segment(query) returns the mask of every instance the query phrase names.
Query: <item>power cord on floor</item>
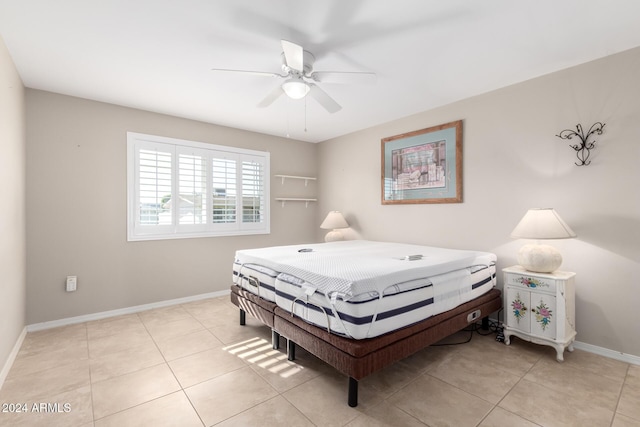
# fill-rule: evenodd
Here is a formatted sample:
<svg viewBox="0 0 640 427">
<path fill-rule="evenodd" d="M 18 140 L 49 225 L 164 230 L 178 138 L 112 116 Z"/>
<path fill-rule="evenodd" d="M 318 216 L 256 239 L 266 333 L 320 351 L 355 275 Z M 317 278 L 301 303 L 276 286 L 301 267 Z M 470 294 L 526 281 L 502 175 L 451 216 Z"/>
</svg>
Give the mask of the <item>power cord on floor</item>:
<svg viewBox="0 0 640 427">
<path fill-rule="evenodd" d="M 503 323 L 505 322 L 500 322 L 498 326 L 497 325 L 497 330 L 496 341 L 503 343 L 505 341 L 504 328 Z M 498 322 L 500 319 L 500 315 L 503 311 L 502 307 L 498 312 Z"/>
<path fill-rule="evenodd" d="M 496 341 L 500 342 L 504 342 L 505 337 L 504 336 L 502 323 L 499 321 L 502 310 L 501 308 L 498 312 L 498 320 L 488 319 L 488 324 L 487 322 L 488 329 L 484 329 L 482 325 L 477 323 L 474 323 L 461 330 L 460 332 L 469 332 L 468 336 L 465 340 L 457 342 L 433 344 L 432 346 L 448 346 L 459 345 L 469 343 L 472 339 L 474 332 L 482 336 L 486 336 L 496 334 Z"/>
</svg>

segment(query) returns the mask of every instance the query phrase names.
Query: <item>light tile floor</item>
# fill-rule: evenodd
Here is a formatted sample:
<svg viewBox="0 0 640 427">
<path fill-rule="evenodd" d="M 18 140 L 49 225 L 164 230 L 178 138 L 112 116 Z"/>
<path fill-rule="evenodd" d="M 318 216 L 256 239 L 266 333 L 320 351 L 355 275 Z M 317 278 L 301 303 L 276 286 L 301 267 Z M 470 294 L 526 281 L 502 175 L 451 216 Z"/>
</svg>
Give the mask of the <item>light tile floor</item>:
<svg viewBox="0 0 640 427">
<path fill-rule="evenodd" d="M 510 347 L 495 341 L 494 337 L 475 334 L 468 344 L 431 347 L 360 381 L 359 406 L 351 409 L 346 402 L 347 378 L 298 347 L 295 363 L 286 360 L 284 338 L 279 351 L 271 349 L 270 330 L 248 316 L 246 327 L 238 324 L 238 311 L 227 296 L 28 334 L 0 393 L 0 425 L 5 426 L 248 426 L 499 426 L 640 426 L 640 366 L 631 365 L 578 350 L 565 354 L 565 363 L 557 363 L 553 348 L 533 345 L 514 338 Z M 447 339 L 451 342 L 465 340 L 468 333 L 460 333 Z"/>
</svg>

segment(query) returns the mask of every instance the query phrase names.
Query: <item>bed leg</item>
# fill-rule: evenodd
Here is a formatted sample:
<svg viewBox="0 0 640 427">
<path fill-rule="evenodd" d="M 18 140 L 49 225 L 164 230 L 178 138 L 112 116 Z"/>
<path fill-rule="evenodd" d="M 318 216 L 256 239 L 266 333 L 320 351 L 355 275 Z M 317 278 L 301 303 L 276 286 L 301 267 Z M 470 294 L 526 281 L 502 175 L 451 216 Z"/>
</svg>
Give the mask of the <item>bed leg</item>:
<svg viewBox="0 0 640 427">
<path fill-rule="evenodd" d="M 288 339 L 287 342 L 287 352 L 288 360 L 291 361 L 295 360 L 295 344 L 292 340 Z"/>
<path fill-rule="evenodd" d="M 349 377 L 348 398 L 348 405 L 351 407 L 356 407 L 358 403 L 358 382 L 355 378 Z"/>
<path fill-rule="evenodd" d="M 240 319 L 239 317 L 240 325 L 244 326 L 246 323 L 246 312 L 242 309 L 240 309 Z"/>
<path fill-rule="evenodd" d="M 481 328 L 484 330 L 489 330 L 489 320 L 488 316 L 486 316 L 482 318 L 481 323 Z"/>
<path fill-rule="evenodd" d="M 275 350 L 279 349 L 279 342 L 280 334 L 274 330 L 272 330 L 272 348 Z"/>
</svg>

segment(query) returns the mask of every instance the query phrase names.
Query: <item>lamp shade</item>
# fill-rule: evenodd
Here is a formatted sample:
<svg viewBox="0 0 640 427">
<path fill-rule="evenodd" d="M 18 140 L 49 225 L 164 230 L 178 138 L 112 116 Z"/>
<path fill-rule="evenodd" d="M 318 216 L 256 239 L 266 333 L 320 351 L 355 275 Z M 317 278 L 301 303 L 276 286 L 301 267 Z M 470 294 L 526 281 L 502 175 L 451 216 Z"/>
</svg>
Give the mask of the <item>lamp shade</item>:
<svg viewBox="0 0 640 427">
<path fill-rule="evenodd" d="M 573 231 L 552 208 L 535 208 L 528 210 L 511 234 L 511 238 L 538 239 L 563 239 L 577 237 Z M 562 264 L 562 257 L 559 251 L 555 248 L 548 245 L 534 244 L 526 244 L 519 250 L 517 258 L 519 264 L 527 270 L 536 272 L 549 273 L 554 271 Z"/>
<path fill-rule="evenodd" d="M 320 226 L 320 228 L 325 229 L 335 229 L 348 228 L 349 225 L 340 211 L 330 211 Z"/>
<path fill-rule="evenodd" d="M 527 212 L 511 233 L 511 238 L 538 239 L 563 239 L 577 237 L 574 231 L 567 225 L 553 208 L 531 208 Z"/>
<path fill-rule="evenodd" d="M 307 95 L 310 90 L 310 86 L 305 82 L 301 79 L 297 78 L 290 78 L 283 83 L 282 86 L 283 91 L 292 99 L 302 99 Z"/>
</svg>

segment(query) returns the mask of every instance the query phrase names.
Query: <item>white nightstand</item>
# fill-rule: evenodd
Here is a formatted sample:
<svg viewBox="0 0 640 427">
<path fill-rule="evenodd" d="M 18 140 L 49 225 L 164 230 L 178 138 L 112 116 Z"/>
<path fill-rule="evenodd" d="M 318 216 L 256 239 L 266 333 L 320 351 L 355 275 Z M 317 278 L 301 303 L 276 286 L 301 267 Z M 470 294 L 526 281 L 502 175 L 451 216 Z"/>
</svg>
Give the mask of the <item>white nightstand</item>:
<svg viewBox="0 0 640 427">
<path fill-rule="evenodd" d="M 563 352 L 566 347 L 571 353 L 576 334 L 575 327 L 575 286 L 574 281 L 575 273 L 570 272 L 556 271 L 552 273 L 537 273 L 528 271 L 519 266 L 514 266 L 503 269 L 504 277 L 504 301 L 505 319 L 504 332 L 506 345 L 510 345 L 510 336 L 515 335 L 522 339 L 539 344 L 552 346 L 556 349 L 558 361 L 563 361 Z"/>
</svg>

